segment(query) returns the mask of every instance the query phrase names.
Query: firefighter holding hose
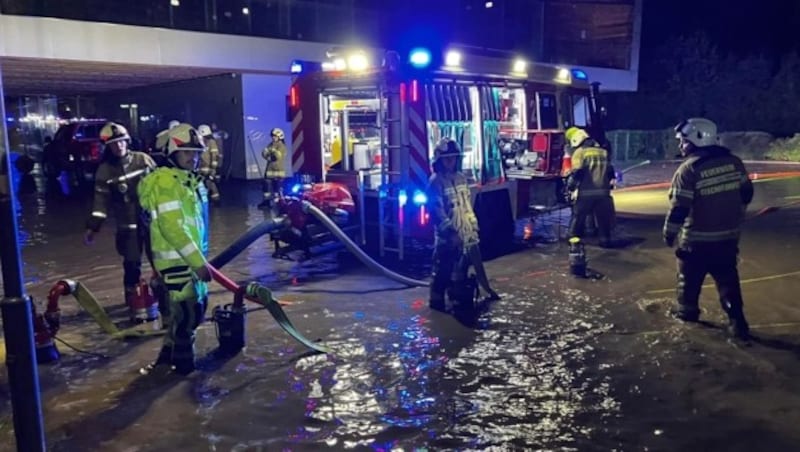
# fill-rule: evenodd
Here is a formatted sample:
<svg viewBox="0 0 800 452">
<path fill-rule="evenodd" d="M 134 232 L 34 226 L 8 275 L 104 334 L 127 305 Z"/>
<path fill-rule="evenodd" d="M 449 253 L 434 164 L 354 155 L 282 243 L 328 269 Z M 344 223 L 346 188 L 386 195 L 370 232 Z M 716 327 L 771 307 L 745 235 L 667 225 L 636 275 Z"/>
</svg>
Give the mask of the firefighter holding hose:
<svg viewBox="0 0 800 452">
<path fill-rule="evenodd" d="M 431 284 L 429 304 L 432 309 L 443 311 L 447 310 L 445 295 L 449 288 L 450 297 L 453 302 L 456 316 L 471 313 L 476 288 L 467 276 L 469 266 L 473 265 L 477 274 L 477 282 L 488 293 L 489 299 L 495 300 L 500 298 L 490 286 L 484 270 L 480 254 L 478 221 L 472 207 L 470 191 L 466 178 L 460 170 L 461 153 L 455 141 L 446 137 L 437 145 L 433 162 L 433 174 L 430 179 L 427 191 L 432 206 L 431 216 L 436 232 L 433 260 L 433 280 Z"/>
<path fill-rule="evenodd" d="M 139 196 L 143 207 L 150 215 L 150 239 L 155 269 L 159 274 L 166 290 L 167 309 L 162 310 L 167 331 L 162 348 L 155 362 L 142 370 L 148 372 L 160 366 L 172 366 L 177 373 L 187 375 L 195 369 L 194 353 L 195 331 L 204 318 L 207 305 L 207 282 L 212 279 L 206 258 L 208 244 L 206 238 L 207 191 L 202 179 L 195 172 L 205 148 L 200 134 L 190 124 L 181 124 L 169 131 L 166 166 L 159 168 L 139 184 Z"/>
</svg>

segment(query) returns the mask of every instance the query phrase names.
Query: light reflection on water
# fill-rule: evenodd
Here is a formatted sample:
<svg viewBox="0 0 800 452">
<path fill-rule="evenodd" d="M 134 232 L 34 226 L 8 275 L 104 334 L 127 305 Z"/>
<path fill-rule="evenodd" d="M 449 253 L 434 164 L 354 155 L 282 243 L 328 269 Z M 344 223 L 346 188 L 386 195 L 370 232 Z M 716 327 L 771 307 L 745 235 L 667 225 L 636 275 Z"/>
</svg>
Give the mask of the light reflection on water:
<svg viewBox="0 0 800 452">
<path fill-rule="evenodd" d="M 619 404 L 610 393 L 610 380 L 592 345 L 595 336 L 610 327 L 595 320 L 603 317 L 598 301 L 577 290 L 561 287 L 565 283 L 536 279 L 508 289 L 523 295 L 507 296 L 486 316 L 485 328 L 471 332 L 426 309 L 424 302 L 409 302 L 402 293 L 383 298 L 371 294 L 369 301 L 384 304 L 373 309 L 338 304 L 341 296 L 290 309 L 297 325 L 319 330 L 319 325 L 304 325 L 306 311 L 317 322 L 324 322 L 326 329 L 317 332 L 336 353 L 297 358 L 304 350 L 295 344 L 275 346 L 274 336 L 282 334 L 267 316 L 248 329 L 248 349 L 222 368 L 202 375 L 191 402 L 200 421 L 185 427 L 218 450 L 332 447 L 338 449 L 371 448 L 378 451 L 412 447 L 487 449 L 498 447 L 525 448 L 568 448 L 594 437 L 604 418 L 618 414 Z M 220 250 L 264 216 L 259 209 L 224 206 L 212 211 L 212 255 Z M 77 276 L 98 291 L 117 292 L 121 272 L 112 248 L 100 263 L 90 251 L 70 254 L 74 268 L 86 270 Z M 265 238 L 229 265 L 238 273 L 260 277 L 280 267 L 269 258 Z M 41 267 L 27 273 L 28 278 L 44 278 L 49 281 L 62 277 L 57 268 L 40 258 Z M 78 368 L 63 367 L 63 379 L 83 388 L 90 383 Z M 107 261 L 115 273 L 94 279 L 84 272 Z M 68 253 L 60 245 L 50 260 L 64 265 Z M 72 241 L 79 237 L 42 234 L 43 240 Z M 84 215 L 72 220 L 72 228 L 80 233 Z M 205 333 L 205 346 L 214 345 L 213 333 Z M 113 371 L 127 373 L 138 363 L 132 362 L 124 368 Z M 80 402 L 63 395 L 64 403 Z"/>
<path fill-rule="evenodd" d="M 286 389 L 304 400 L 304 425 L 288 433 L 287 440 L 299 445 L 324 445 L 347 449 L 369 447 L 375 450 L 390 450 L 397 447 L 465 448 L 479 450 L 496 447 L 534 448 L 549 447 L 567 448 L 591 439 L 602 420 L 619 412 L 619 403 L 611 394 L 610 379 L 603 371 L 608 365 L 599 365 L 591 343 L 594 336 L 610 329 L 610 325 L 591 322 L 600 307 L 581 292 L 552 287 L 534 295 L 505 300 L 495 308 L 489 328 L 475 333 L 474 339 L 451 358 L 425 315 L 413 315 L 405 319 L 383 319 L 382 326 L 366 322 L 353 339 L 351 331 L 328 342 L 336 351 L 335 356 L 303 358 L 287 372 Z M 294 397 L 283 394 L 278 397 L 289 404 Z M 541 313 L 546 305 L 552 311 Z"/>
</svg>

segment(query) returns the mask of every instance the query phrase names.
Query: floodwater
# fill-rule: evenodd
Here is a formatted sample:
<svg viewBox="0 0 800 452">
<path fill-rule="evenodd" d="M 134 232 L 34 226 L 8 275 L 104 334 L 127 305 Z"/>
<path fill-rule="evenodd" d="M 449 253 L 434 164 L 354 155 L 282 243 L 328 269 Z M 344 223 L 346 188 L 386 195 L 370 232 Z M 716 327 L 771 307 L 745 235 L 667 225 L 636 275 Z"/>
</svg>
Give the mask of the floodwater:
<svg viewBox="0 0 800 452">
<path fill-rule="evenodd" d="M 66 296 L 61 301 L 63 316 L 60 338 L 83 352 L 58 344 L 62 357 L 58 363 L 40 366 L 48 447 L 60 451 L 124 451 L 211 450 L 215 451 L 340 450 L 798 450 L 800 411 L 798 330 L 800 310 L 788 293 L 800 289 L 800 278 L 786 277 L 743 285 L 750 321 L 760 340 L 747 346 L 728 341 L 718 327 L 723 321 L 712 288 L 704 289 L 705 326 L 683 325 L 665 317 L 675 279 L 671 255 L 659 241 L 660 221 L 620 220 L 619 231 L 630 246 L 615 251 L 589 247 L 590 267 L 597 272 L 597 279 L 576 280 L 567 274 L 565 245 L 544 243 L 486 264 L 494 286 L 503 295 L 474 326 L 464 326 L 450 316 L 427 309 L 427 289 L 402 287 L 332 253 L 303 263 L 272 259 L 269 241 L 259 240 L 223 269 L 236 281 L 259 280 L 292 304 L 284 308 L 300 331 L 334 350 L 330 355 L 310 355 L 279 328 L 265 311 L 248 312 L 246 350 L 232 358 L 217 357 L 214 325 L 208 322 L 199 328 L 197 346 L 202 368 L 189 377 L 140 375 L 137 370 L 154 358 L 160 345 L 159 338 L 123 342 L 110 339 Z M 113 227 L 107 227 L 93 247 L 80 242 L 89 205 L 84 195 L 58 196 L 29 193 L 20 197 L 25 284 L 39 306 L 51 285 L 65 276 L 82 281 L 114 317 L 124 324 L 119 263 L 113 249 Z M 800 211 L 789 206 L 747 221 L 740 269 L 743 280 L 792 272 L 791 250 L 798 245 L 795 229 Z M 264 218 L 256 185 L 225 186 L 223 206 L 212 209 L 212 256 Z M 757 203 L 783 203 L 800 191 L 795 181 L 758 185 Z M 7 387 L 4 375 L 0 379 L 0 450 L 14 450 Z M 557 234 L 564 221 L 539 221 L 540 235 Z M 231 295 L 212 284 L 212 304 L 230 303 Z"/>
</svg>

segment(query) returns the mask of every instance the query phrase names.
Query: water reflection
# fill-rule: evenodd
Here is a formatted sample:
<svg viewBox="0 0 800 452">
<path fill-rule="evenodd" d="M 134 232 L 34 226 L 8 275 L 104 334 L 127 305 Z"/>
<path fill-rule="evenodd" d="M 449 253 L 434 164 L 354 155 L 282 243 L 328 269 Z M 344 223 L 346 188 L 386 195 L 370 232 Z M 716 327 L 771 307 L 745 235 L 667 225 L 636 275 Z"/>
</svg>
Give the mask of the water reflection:
<svg viewBox="0 0 800 452">
<path fill-rule="evenodd" d="M 368 292 L 386 281 L 361 275 L 364 295 L 332 294 L 287 308 L 294 322 L 303 333 L 322 337 L 335 354 L 300 357 L 304 350 L 286 337 L 263 311 L 248 318 L 248 348 L 228 363 L 194 377 L 190 393 L 164 394 L 159 402 L 193 414 L 173 427 L 188 438 L 199 438 L 214 450 L 238 450 L 331 447 L 337 449 L 389 450 L 412 447 L 487 449 L 567 448 L 595 439 L 604 419 L 619 412 L 619 404 L 610 391 L 609 368 L 595 352 L 594 337 L 611 327 L 597 320 L 605 317 L 600 301 L 570 287 L 565 277 L 522 278 L 505 283 L 507 290 L 526 296 L 509 295 L 492 307 L 482 331 L 467 330 L 449 316 L 431 312 L 419 298 L 425 292 Z M 27 278 L 52 282 L 68 274 L 85 283 L 105 302 L 119 293 L 120 268 L 108 235 L 108 249 L 76 247 L 85 217 L 80 203 L 48 203 L 52 204 L 43 214 L 25 213 L 29 225 Z M 138 397 L 119 384 L 145 359 L 152 359 L 158 346 L 155 342 L 141 350 L 141 357 L 105 367 L 81 366 L 81 360 L 64 361 L 55 374 L 68 390 L 53 398 L 60 406 L 76 409 L 116 402 L 122 393 L 131 401 Z M 348 277 L 328 261 L 309 267 L 271 259 L 265 238 L 225 268 L 245 279 L 275 274 L 274 281 L 284 281 L 316 271 L 312 280 L 323 281 L 324 272 L 334 272 L 338 281 L 308 288 L 319 291 Z M 235 200 L 211 211 L 212 254 L 219 251 L 245 230 L 263 219 L 263 212 Z M 108 354 L 119 353 L 119 344 L 101 340 L 100 333 L 88 325 L 65 322 L 66 332 L 80 329 L 86 343 L 102 343 Z M 207 351 L 217 345 L 212 326 L 204 325 L 198 335 L 198 349 Z M 175 437 L 164 434 L 161 445 L 175 444 Z M 113 412 L 126 417 L 126 407 L 120 406 Z M 105 421 L 95 416 L 96 429 L 102 429 Z M 158 426 L 173 436 L 180 433 Z M 73 216 L 58 216 L 70 210 Z M 71 304 L 63 309 L 77 311 Z"/>
</svg>

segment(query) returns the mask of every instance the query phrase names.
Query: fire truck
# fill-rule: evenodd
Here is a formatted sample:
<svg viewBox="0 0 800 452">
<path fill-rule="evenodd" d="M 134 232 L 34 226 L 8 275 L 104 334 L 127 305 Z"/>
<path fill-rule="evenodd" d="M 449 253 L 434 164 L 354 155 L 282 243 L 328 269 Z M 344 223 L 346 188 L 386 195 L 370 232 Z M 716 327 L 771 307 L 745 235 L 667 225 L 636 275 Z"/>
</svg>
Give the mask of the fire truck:
<svg viewBox="0 0 800 452">
<path fill-rule="evenodd" d="M 591 84 L 583 70 L 495 56 L 471 55 L 452 48 L 435 57 L 428 49 L 417 48 L 404 55 L 390 51 L 378 55 L 362 51 L 336 50 L 328 53 L 326 62 L 296 61 L 292 63 L 293 78 L 287 98 L 287 120 L 291 122 L 291 164 L 294 174 L 306 183 L 322 182 L 340 184 L 351 192 L 357 208 L 351 227 L 357 231 L 362 245 L 374 244 L 381 256 L 396 252 L 401 260 L 411 238 L 433 237 L 425 190 L 431 171 L 431 162 L 437 142 L 445 136 L 456 140 L 463 153 L 462 169 L 469 181 L 480 226 L 482 250 L 486 256 L 503 254 L 514 241 L 516 219 L 528 217 L 531 206 L 558 204 L 565 148 L 564 130 L 572 125 L 586 127 L 594 137 L 601 132 L 597 84 Z"/>
</svg>

